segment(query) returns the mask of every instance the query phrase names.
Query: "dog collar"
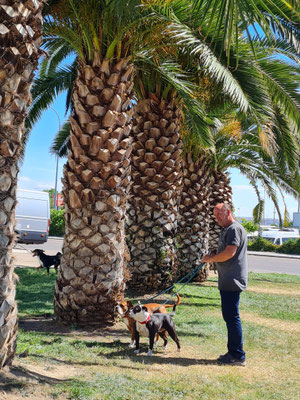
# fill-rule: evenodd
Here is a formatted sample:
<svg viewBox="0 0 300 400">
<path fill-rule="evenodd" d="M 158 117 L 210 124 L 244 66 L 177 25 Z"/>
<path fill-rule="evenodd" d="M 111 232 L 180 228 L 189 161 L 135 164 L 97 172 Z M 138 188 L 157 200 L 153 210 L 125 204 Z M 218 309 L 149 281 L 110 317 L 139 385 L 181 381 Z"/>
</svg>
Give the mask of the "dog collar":
<svg viewBox="0 0 300 400">
<path fill-rule="evenodd" d="M 150 313 L 147 318 L 144 322 L 138 322 L 141 324 L 146 324 L 150 319 Z"/>
</svg>

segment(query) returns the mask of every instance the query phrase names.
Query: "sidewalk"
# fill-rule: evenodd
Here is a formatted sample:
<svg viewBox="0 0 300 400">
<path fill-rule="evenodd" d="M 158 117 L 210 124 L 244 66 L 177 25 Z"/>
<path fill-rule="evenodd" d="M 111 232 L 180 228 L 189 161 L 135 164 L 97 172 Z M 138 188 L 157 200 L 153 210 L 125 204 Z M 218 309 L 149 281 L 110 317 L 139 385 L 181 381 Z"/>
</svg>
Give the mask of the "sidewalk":
<svg viewBox="0 0 300 400">
<path fill-rule="evenodd" d="M 277 253 L 268 252 L 252 251 L 247 251 L 248 256 L 249 255 L 260 256 L 273 257 L 282 258 L 299 259 L 300 261 L 300 255 L 289 254 Z"/>
<path fill-rule="evenodd" d="M 39 266 L 39 262 L 37 257 L 33 257 L 32 254 L 25 250 L 17 249 L 13 249 L 13 251 L 14 263 L 15 267 L 37 267 Z"/>
</svg>

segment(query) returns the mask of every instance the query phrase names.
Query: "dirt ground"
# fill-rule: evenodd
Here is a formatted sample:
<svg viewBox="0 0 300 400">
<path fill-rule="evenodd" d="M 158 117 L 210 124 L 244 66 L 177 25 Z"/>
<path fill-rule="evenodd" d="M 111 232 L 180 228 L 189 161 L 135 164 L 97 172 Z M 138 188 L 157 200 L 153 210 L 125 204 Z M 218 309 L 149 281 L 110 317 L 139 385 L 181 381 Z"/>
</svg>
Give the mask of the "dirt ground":
<svg viewBox="0 0 300 400">
<path fill-rule="evenodd" d="M 53 399 L 53 397 L 48 395 L 45 390 L 45 385 L 53 385 L 64 382 L 84 373 L 84 366 L 80 365 L 71 365 L 62 361 L 59 365 L 51 366 L 36 362 L 29 362 L 26 353 L 20 355 L 15 358 L 11 367 L 6 367 L 0 371 L 0 400 L 23 400 L 27 398 L 31 400 L 44 400 Z M 49 318 L 31 318 L 19 321 L 19 327 L 25 331 L 38 332 L 46 332 L 59 334 L 62 336 L 68 336 L 73 339 L 77 339 L 89 341 L 110 342 L 127 338 L 129 339 L 128 334 L 122 323 L 118 323 L 113 328 L 99 329 L 90 331 L 82 330 L 74 330 Z M 25 393 L 22 387 L 25 382 L 26 388 Z M 59 398 L 64 399 L 61 395 Z"/>
</svg>

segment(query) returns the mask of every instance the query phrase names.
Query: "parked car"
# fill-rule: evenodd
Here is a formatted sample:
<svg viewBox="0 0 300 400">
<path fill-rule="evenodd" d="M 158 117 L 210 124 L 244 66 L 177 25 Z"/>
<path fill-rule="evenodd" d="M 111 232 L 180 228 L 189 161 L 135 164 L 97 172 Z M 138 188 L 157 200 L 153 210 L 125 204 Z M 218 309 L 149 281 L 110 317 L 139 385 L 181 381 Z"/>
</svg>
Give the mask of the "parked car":
<svg viewBox="0 0 300 400">
<path fill-rule="evenodd" d="M 263 231 L 261 235 L 262 238 L 267 240 L 276 245 L 281 245 L 289 240 L 295 240 L 299 238 L 300 238 L 300 236 L 299 232 L 295 229 L 279 229 L 277 230 Z"/>
<path fill-rule="evenodd" d="M 21 243 L 39 244 L 47 241 L 49 233 L 50 221 L 50 209 L 49 194 L 46 192 L 17 189 L 17 201 L 18 201 L 16 209 L 16 231 L 18 235 L 18 241 Z"/>
</svg>

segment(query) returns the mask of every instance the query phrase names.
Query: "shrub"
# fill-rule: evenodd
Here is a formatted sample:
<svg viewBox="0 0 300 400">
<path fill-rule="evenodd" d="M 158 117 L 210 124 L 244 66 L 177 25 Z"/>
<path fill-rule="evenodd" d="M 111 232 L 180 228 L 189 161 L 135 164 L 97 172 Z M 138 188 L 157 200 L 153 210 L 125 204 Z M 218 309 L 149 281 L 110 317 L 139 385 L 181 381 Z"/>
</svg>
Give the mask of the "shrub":
<svg viewBox="0 0 300 400">
<path fill-rule="evenodd" d="M 279 245 L 275 245 L 266 240 L 261 237 L 259 237 L 254 240 L 251 240 L 251 242 L 248 242 L 248 250 L 257 251 L 275 252 L 279 253 L 290 254 L 295 254 L 300 255 L 300 238 L 296 240 L 293 239 L 289 240 L 280 246 Z"/>
<path fill-rule="evenodd" d="M 275 252 L 280 246 L 272 244 L 268 240 L 264 239 L 261 237 L 257 237 L 256 239 L 248 243 L 248 248 L 249 250 L 258 251 L 264 251 Z"/>
<path fill-rule="evenodd" d="M 298 239 L 293 239 L 289 240 L 281 245 L 276 251 L 279 253 L 291 254 L 295 254 L 300 255 L 300 238 Z"/>
<path fill-rule="evenodd" d="M 242 219 L 241 223 L 243 227 L 244 227 L 247 232 L 254 232 L 259 230 L 259 225 L 255 224 L 251 221 L 247 221 L 246 219 Z"/>
<path fill-rule="evenodd" d="M 49 235 L 52 236 L 62 236 L 64 235 L 65 223 L 64 216 L 64 212 L 63 208 L 62 210 L 51 209 L 50 212 L 50 226 Z"/>
</svg>

